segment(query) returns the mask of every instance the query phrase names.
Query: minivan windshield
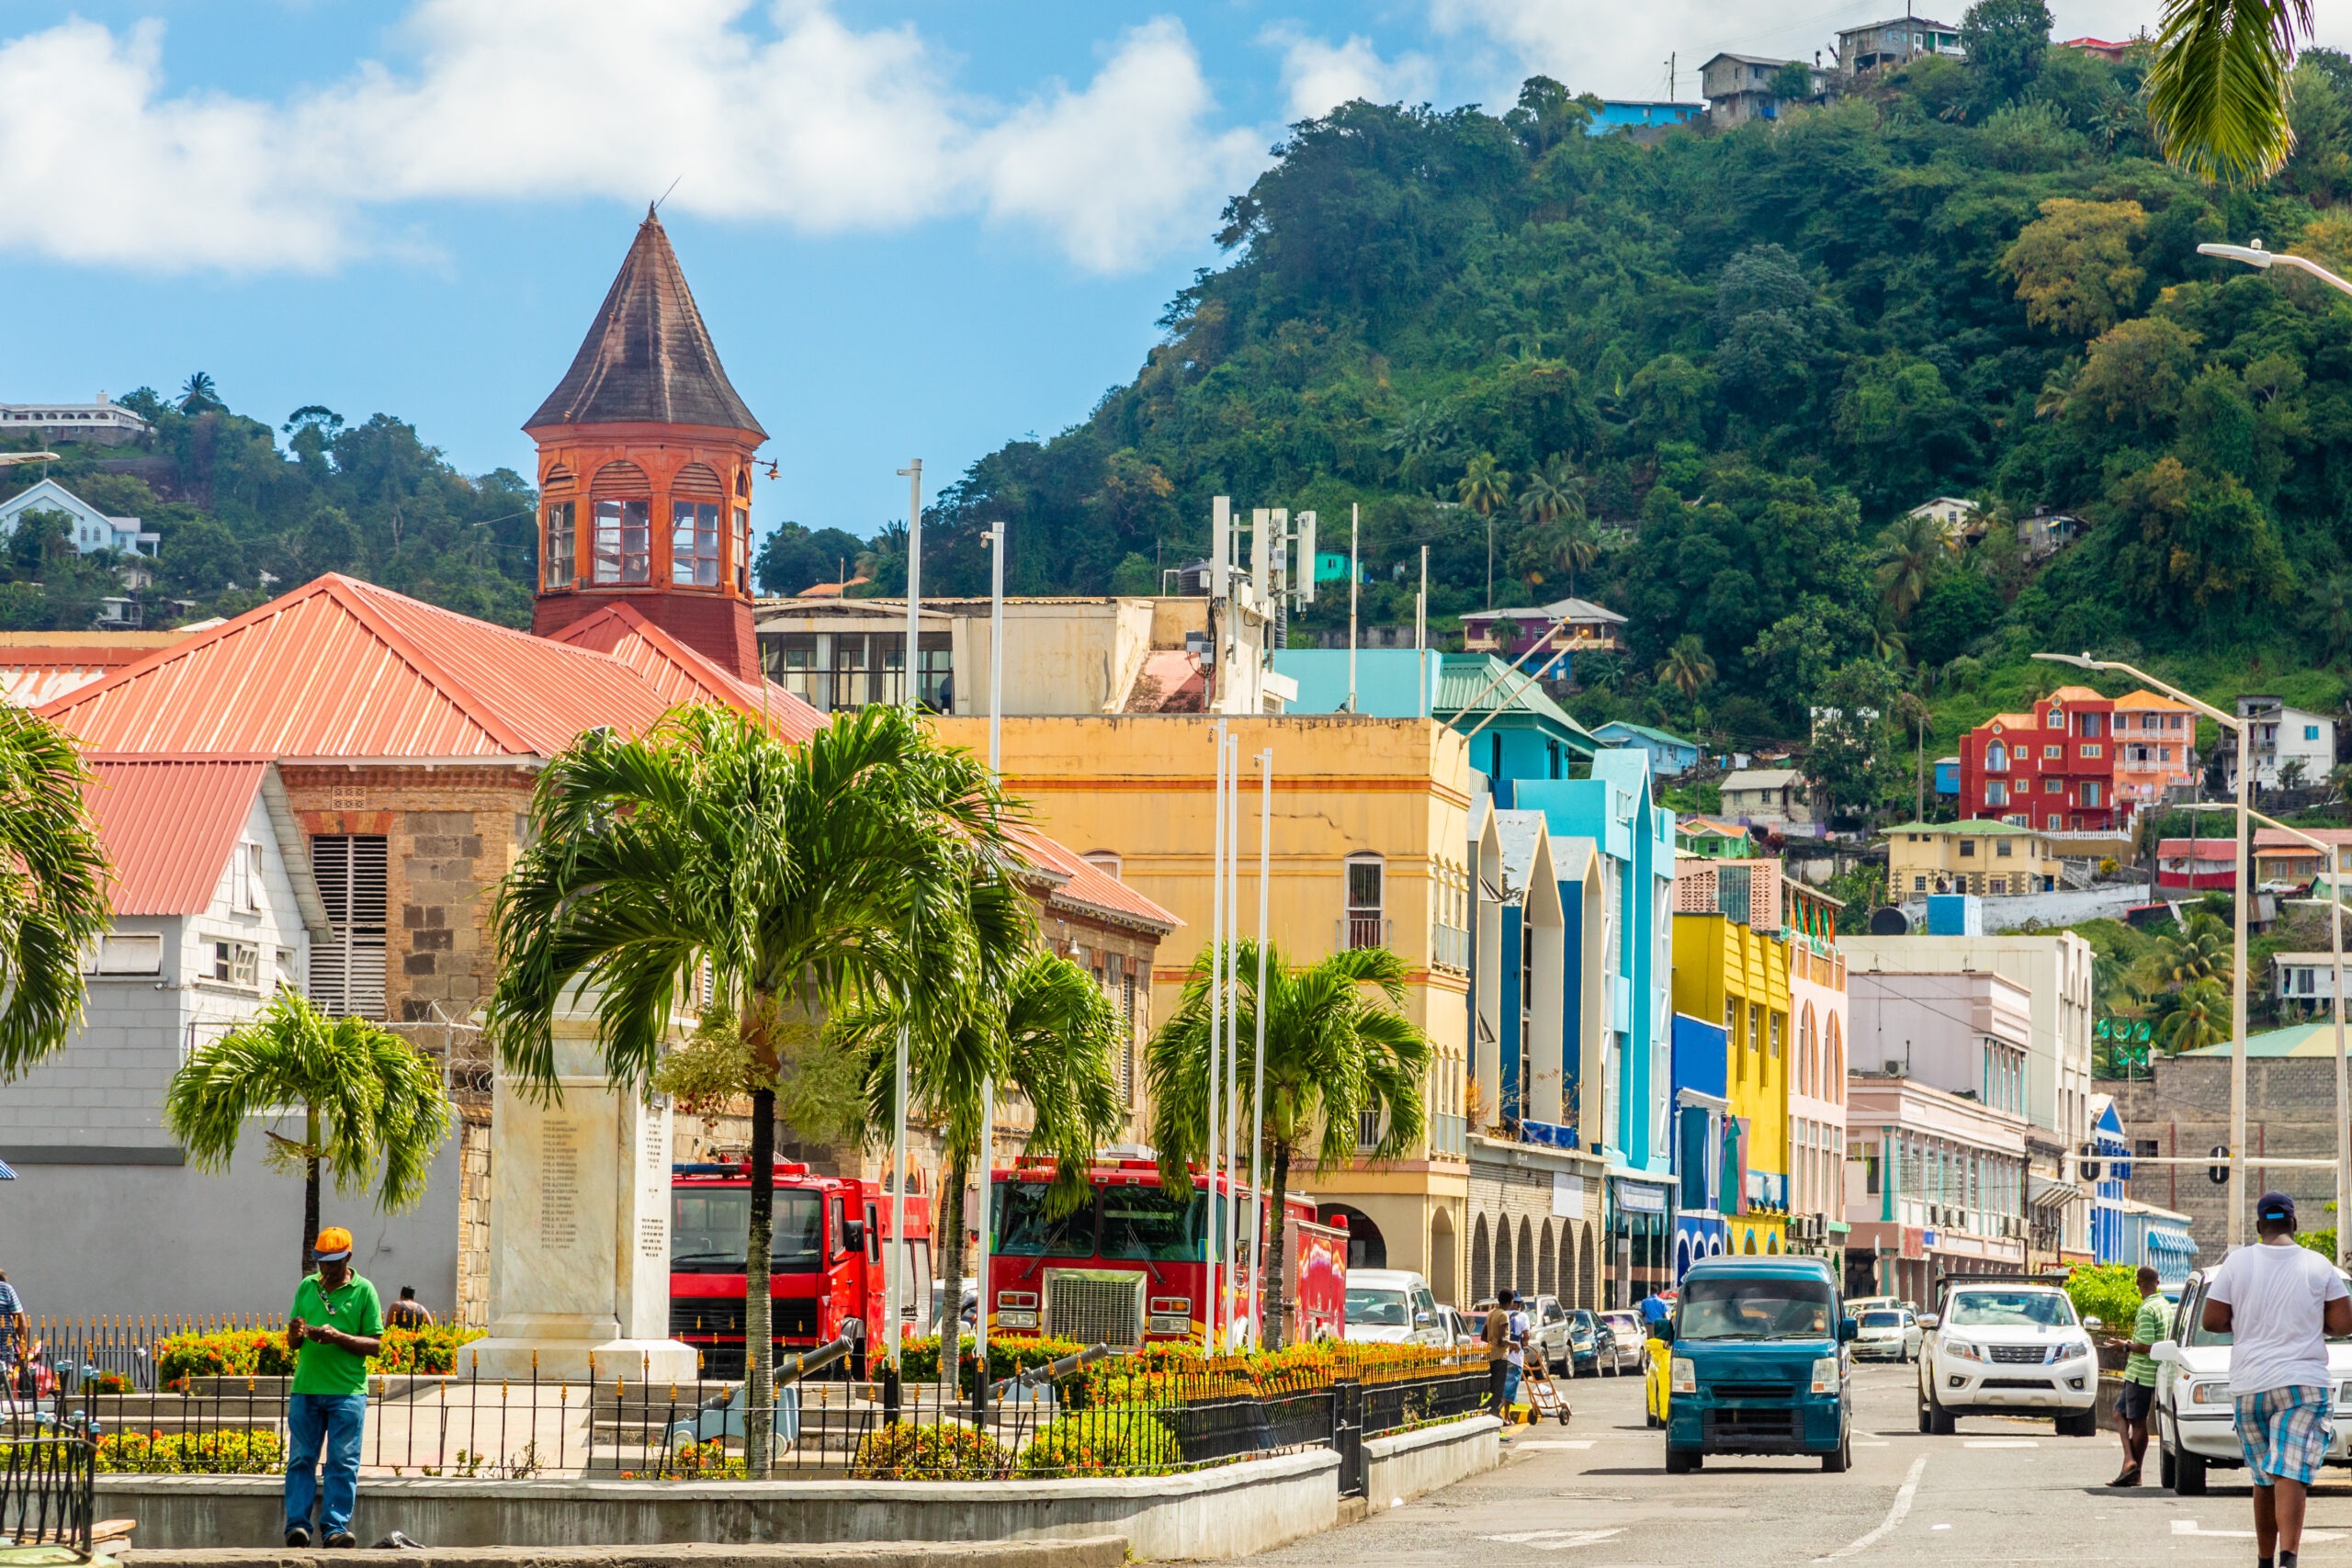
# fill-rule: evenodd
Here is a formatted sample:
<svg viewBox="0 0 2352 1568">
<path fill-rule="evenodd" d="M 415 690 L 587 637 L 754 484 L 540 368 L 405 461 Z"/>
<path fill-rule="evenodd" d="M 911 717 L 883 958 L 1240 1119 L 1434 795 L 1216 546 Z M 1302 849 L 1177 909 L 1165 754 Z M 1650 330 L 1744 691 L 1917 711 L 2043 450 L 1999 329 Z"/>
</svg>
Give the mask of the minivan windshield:
<svg viewBox="0 0 2352 1568">
<path fill-rule="evenodd" d="M 1961 1327 L 2072 1327 L 2076 1322 L 2070 1299 L 2056 1291 L 2008 1291 L 1979 1289 L 1954 1292 L 1946 1317 L 1948 1325 Z"/>
<path fill-rule="evenodd" d="M 1404 1327 L 1411 1325 L 1407 1294 L 1402 1290 L 1351 1287 L 1345 1292 L 1345 1321 L 1351 1325 L 1362 1326 Z"/>
<path fill-rule="evenodd" d="M 1685 1280 L 1678 1307 L 1677 1340 L 1751 1340 L 1824 1337 L 1832 1333 L 1833 1292 L 1826 1280 L 1692 1276 Z"/>
</svg>

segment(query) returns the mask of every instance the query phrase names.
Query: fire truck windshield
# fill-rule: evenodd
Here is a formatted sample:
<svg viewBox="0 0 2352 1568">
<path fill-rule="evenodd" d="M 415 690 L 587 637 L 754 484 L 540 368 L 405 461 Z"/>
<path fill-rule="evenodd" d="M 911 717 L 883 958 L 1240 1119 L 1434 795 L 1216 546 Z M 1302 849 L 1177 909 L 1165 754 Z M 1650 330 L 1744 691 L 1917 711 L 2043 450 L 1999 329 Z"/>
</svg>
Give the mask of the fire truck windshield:
<svg viewBox="0 0 2352 1568">
<path fill-rule="evenodd" d="M 1159 1186 L 1105 1188 L 1101 1200 L 1101 1256 L 1105 1258 L 1172 1262 L 1196 1260 L 1203 1257 L 1205 1194 L 1197 1187 L 1188 1199 L 1180 1199 Z"/>
<path fill-rule="evenodd" d="M 750 1192 L 743 1189 L 699 1189 L 673 1188 L 671 1269 L 681 1273 L 744 1273 L 749 1227 Z M 821 1224 L 819 1195 L 810 1192 L 780 1190 L 774 1193 L 772 1269 L 775 1272 L 814 1272 L 821 1259 Z"/>
<path fill-rule="evenodd" d="M 1065 1216 L 1048 1219 L 1046 1182 L 1006 1181 L 997 1184 L 995 1212 L 992 1226 L 994 1251 L 1006 1256 L 1083 1258 L 1094 1256 L 1096 1206 L 1090 1201 Z"/>
</svg>

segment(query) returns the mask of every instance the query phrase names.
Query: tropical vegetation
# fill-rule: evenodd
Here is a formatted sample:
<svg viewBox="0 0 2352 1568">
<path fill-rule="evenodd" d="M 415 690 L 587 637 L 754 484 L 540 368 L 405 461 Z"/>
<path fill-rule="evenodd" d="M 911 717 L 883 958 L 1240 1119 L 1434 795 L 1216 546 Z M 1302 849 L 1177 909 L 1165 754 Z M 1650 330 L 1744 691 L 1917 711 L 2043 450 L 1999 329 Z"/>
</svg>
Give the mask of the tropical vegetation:
<svg viewBox="0 0 2352 1568">
<path fill-rule="evenodd" d="M 322 1222 L 322 1171 L 331 1167 L 338 1193 L 356 1196 L 374 1185 L 373 1202 L 382 1212 L 398 1212 L 422 1201 L 433 1158 L 447 1137 L 452 1121 L 441 1066 L 388 1029 L 361 1018 L 323 1016 L 300 991 L 282 987 L 257 1016 L 194 1048 L 166 1087 L 164 1123 L 198 1170 L 225 1171 L 255 1126 L 288 1110 L 301 1118 L 299 1137 L 261 1126 L 269 1168 L 300 1175 L 305 1185 L 297 1277 L 312 1269 Z"/>
<path fill-rule="evenodd" d="M 19 1077 L 62 1044 L 82 1013 L 85 995 L 85 955 L 111 925 L 105 852 L 83 799 L 89 774 L 72 739 L 49 721 L 0 703 L 0 1085 Z"/>
</svg>

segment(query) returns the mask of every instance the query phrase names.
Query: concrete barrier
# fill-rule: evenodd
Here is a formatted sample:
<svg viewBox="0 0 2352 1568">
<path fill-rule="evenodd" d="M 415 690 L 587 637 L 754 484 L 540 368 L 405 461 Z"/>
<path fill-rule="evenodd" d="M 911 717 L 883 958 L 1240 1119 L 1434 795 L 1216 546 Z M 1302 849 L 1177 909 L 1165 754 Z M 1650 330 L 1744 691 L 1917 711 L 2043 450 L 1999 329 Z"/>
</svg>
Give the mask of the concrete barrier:
<svg viewBox="0 0 2352 1568">
<path fill-rule="evenodd" d="M 1124 1538 L 1110 1536 L 976 1543 L 866 1542 L 818 1545 L 716 1545 L 691 1543 L 630 1547 L 431 1549 L 401 1552 L 401 1568 L 1122 1568 L 1127 1549 Z M 345 1558 L 340 1553 L 277 1549 L 220 1549 L 177 1551 L 141 1549 L 119 1553 L 129 1568 L 324 1568 Z"/>
<path fill-rule="evenodd" d="M 552 1548 L 634 1546 L 673 1542 L 811 1544 L 848 1541 L 978 1541 L 1121 1536 L 1141 1560 L 1223 1559 L 1248 1556 L 1333 1527 L 1338 1517 L 1337 1454 L 1314 1449 L 1171 1476 L 994 1482 L 475 1480 L 405 1477 L 364 1479 L 354 1530 L 366 1542 L 396 1529 L 433 1548 L 493 1547 L 516 1542 Z M 282 1539 L 281 1481 L 275 1477 L 104 1474 L 96 1483 L 99 1516 L 137 1519 L 136 1545 L 156 1554 L 226 1546 L 268 1547 Z"/>
<path fill-rule="evenodd" d="M 1498 1466 L 1500 1422 L 1490 1415 L 1364 1440 L 1365 1501 L 1368 1512 L 1378 1512 Z"/>
</svg>

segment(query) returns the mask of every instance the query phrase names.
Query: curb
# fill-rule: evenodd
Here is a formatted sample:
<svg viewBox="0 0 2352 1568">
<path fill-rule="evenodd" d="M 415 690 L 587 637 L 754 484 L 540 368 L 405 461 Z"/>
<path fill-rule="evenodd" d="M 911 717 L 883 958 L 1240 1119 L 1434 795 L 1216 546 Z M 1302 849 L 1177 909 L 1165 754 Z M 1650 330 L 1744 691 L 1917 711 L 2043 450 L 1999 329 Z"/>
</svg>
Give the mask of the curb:
<svg viewBox="0 0 2352 1568">
<path fill-rule="evenodd" d="M 1121 1568 L 1126 1558 L 1126 1540 L 1122 1535 L 977 1542 L 861 1542 L 818 1544 L 733 1545 L 690 1543 L 565 1548 L 490 1547 L 405 1550 L 379 1556 L 344 1551 L 282 1549 L 128 1550 L 115 1553 L 126 1568 L 317 1568 L 372 1561 L 402 1568 L 947 1568 L 951 1564 L 988 1568 Z"/>
</svg>

